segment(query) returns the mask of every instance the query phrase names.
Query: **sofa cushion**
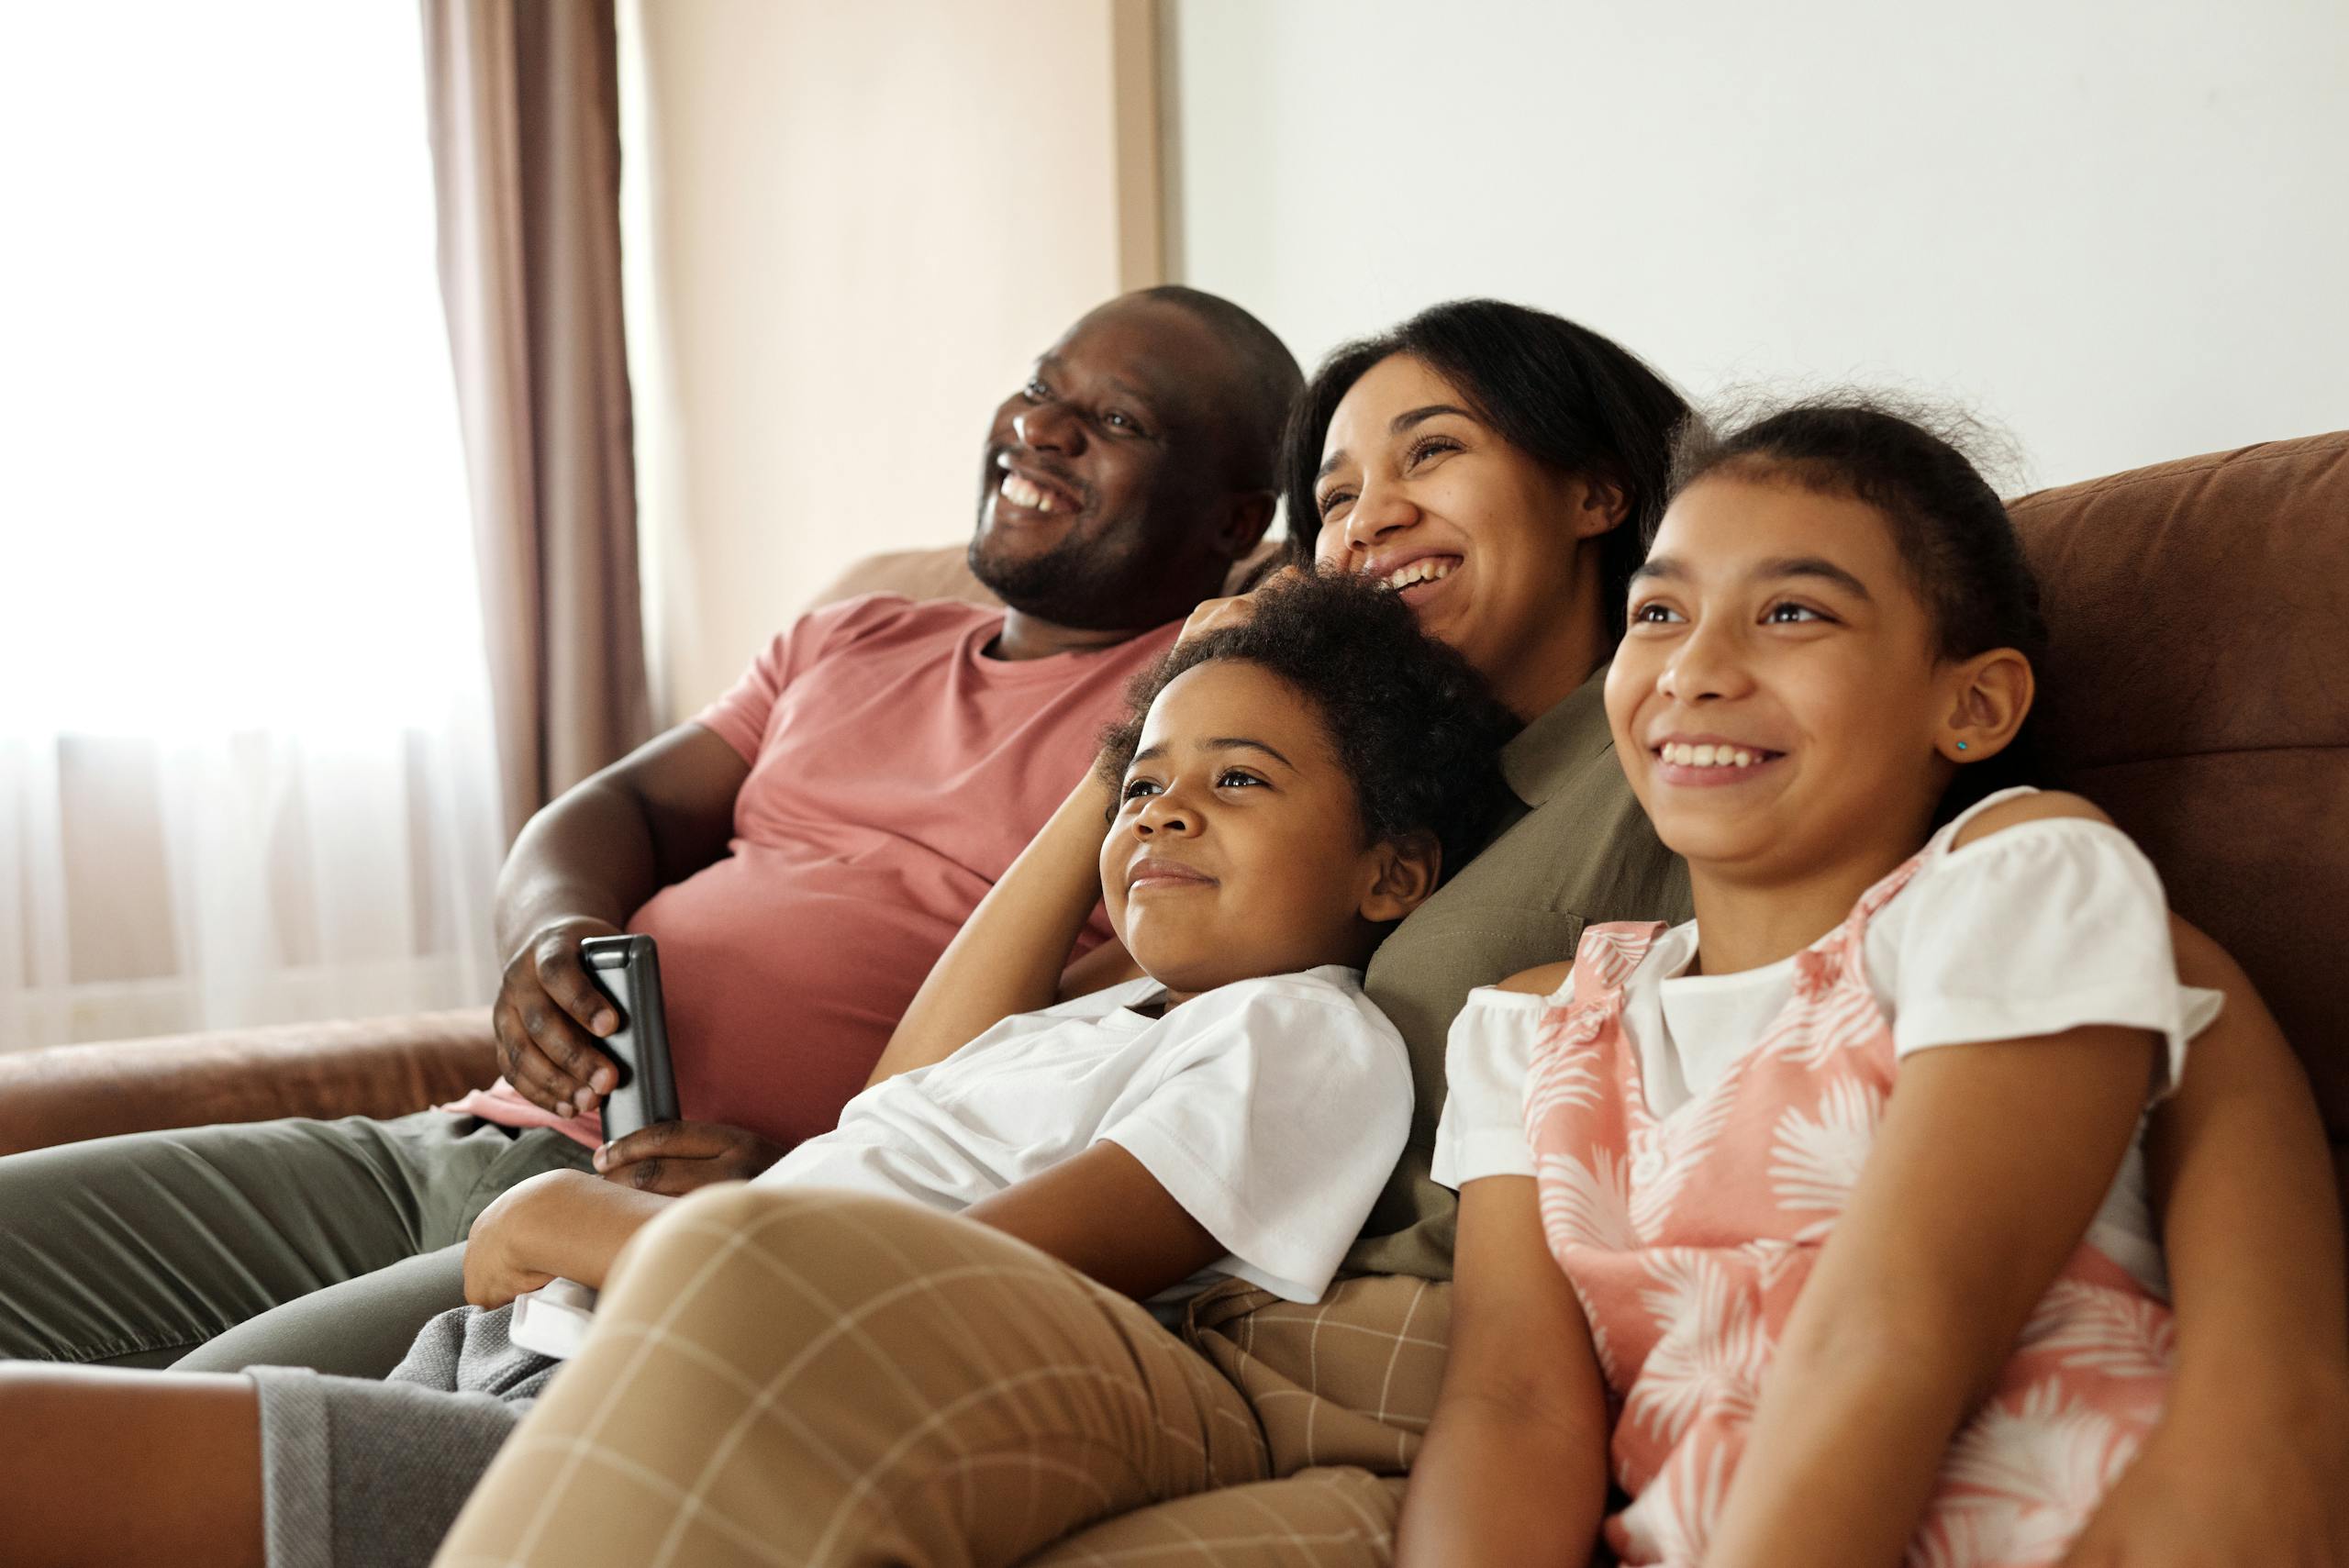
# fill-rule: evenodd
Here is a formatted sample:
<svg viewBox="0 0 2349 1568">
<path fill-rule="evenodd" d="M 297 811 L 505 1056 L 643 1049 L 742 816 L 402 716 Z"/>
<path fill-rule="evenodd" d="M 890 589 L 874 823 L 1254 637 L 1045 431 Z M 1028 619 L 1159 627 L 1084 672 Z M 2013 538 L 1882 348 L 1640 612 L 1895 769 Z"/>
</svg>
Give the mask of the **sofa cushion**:
<svg viewBox="0 0 2349 1568">
<path fill-rule="evenodd" d="M 874 554 L 857 561 L 807 603 L 808 610 L 874 592 L 895 593 L 912 599 L 949 599 L 991 607 L 1001 602 L 972 575 L 966 564 L 966 545 L 950 545 Z M 1226 584 L 1227 592 L 1238 592 L 1252 573 L 1286 548 L 1282 540 L 1267 539 L 1235 566 Z"/>
<path fill-rule="evenodd" d="M 2010 507 L 2042 585 L 2052 639 L 2039 712 L 2054 780 L 2099 802 L 2154 858 L 2177 911 L 2228 947 L 2257 984 L 2310 1074 L 2336 1149 L 2349 1140 L 2349 991 L 2340 984 L 2343 910 L 2349 907 L 2349 431 L 2175 462 L 2030 495 Z"/>
</svg>

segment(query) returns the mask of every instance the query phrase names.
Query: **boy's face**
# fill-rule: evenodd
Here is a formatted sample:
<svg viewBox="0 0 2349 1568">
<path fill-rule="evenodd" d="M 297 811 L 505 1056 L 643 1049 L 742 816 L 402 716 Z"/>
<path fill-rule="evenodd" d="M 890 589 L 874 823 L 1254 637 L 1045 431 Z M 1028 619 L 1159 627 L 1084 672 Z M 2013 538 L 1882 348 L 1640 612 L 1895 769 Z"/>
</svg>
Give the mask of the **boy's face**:
<svg viewBox="0 0 2349 1568">
<path fill-rule="evenodd" d="M 1433 884 L 1432 852 L 1364 842 L 1355 795 L 1316 708 L 1278 678 L 1254 664 L 1225 660 L 1196 666 L 1167 685 L 1151 706 L 1099 862 L 1110 922 L 1138 962 L 1179 1001 L 1236 980 L 1365 960 L 1381 921 L 1401 917 Z"/>
</svg>

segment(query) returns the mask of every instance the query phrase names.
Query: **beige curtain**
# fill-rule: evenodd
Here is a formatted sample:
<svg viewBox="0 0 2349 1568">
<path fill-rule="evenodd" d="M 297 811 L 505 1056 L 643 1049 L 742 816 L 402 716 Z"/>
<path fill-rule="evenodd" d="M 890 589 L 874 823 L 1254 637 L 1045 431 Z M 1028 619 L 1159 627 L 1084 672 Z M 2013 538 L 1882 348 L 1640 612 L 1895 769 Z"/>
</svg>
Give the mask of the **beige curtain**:
<svg viewBox="0 0 2349 1568">
<path fill-rule="evenodd" d="M 538 806 L 641 740 L 651 728 L 638 565 L 629 389 L 625 359 L 619 262 L 617 39 L 612 0 L 421 0 L 430 131 L 439 208 L 440 272 L 467 453 L 509 838 Z"/>
</svg>

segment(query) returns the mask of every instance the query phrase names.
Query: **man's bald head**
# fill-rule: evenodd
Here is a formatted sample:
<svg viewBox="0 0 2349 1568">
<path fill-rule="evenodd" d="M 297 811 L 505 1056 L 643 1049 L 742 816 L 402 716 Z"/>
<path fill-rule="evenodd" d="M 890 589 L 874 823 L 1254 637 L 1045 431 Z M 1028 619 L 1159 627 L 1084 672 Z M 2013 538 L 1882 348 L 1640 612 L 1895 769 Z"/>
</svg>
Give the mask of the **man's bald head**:
<svg viewBox="0 0 2349 1568">
<path fill-rule="evenodd" d="M 1254 548 L 1273 513 L 1280 433 L 1302 374 L 1280 340 L 1245 310 L 1210 294 L 1174 285 L 1125 295 L 1090 312 L 1038 359 L 1028 384 L 999 407 L 985 451 L 979 516 L 969 561 L 981 580 L 1022 614 L 1074 628 L 1136 630 L 1177 618 L 1219 590 L 1232 562 Z"/>
<path fill-rule="evenodd" d="M 1218 399 L 1230 417 L 1223 435 L 1233 462 L 1232 482 L 1246 488 L 1278 487 L 1278 462 L 1283 428 L 1305 383 L 1300 365 L 1280 339 L 1255 316 L 1226 298 L 1179 284 L 1164 284 L 1120 296 L 1124 300 L 1154 302 L 1188 312 L 1212 332 L 1224 350 L 1222 396 Z"/>
</svg>

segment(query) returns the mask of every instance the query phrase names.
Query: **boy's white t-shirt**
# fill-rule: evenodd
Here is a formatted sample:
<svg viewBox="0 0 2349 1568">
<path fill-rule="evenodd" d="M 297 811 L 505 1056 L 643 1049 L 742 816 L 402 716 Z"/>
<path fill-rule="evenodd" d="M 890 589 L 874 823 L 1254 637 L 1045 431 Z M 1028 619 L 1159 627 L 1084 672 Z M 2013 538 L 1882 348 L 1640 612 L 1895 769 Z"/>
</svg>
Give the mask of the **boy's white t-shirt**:
<svg viewBox="0 0 2349 1568">
<path fill-rule="evenodd" d="M 2049 818 L 2011 826 L 1961 847 L 1932 851 L 1909 882 L 1871 921 L 1864 944 L 1867 980 L 1892 1023 L 1896 1058 L 1944 1046 L 2047 1036 L 2092 1023 L 2145 1029 L 2166 1042 L 2148 1104 L 2176 1085 L 2188 1042 L 2219 1015 L 2221 993 L 2182 986 L 2176 975 L 2165 897 L 2153 865 L 2121 831 L 2088 818 Z M 1709 1088 L 1758 1040 L 1793 995 L 1795 959 L 1728 975 L 1687 975 L 1699 950 L 1694 920 L 1664 934 L 1625 984 L 1623 1027 L 1638 1051 L 1651 1114 L 1664 1118 Z M 1542 1016 L 1571 1000 L 1571 979 L 1550 997 L 1484 988 L 1473 991 L 1448 1036 L 1447 1091 L 1431 1165 L 1435 1181 L 1454 1188 L 1484 1176 L 1534 1173 L 1524 1126 L 1523 1090 Z M 2147 1193 L 2141 1137 L 2133 1140 L 2087 1238 L 2158 1294 L 2167 1290 Z M 2018 792 L 2003 792 L 1976 805 L 1951 826 Z"/>
<path fill-rule="evenodd" d="M 1163 993 L 1147 978 L 1003 1021 L 943 1061 L 874 1084 L 847 1104 L 836 1130 L 801 1143 L 756 1182 L 861 1189 L 955 1212 L 1108 1140 L 1130 1152 L 1229 1252 L 1215 1266 L 1157 1299 L 1177 1302 L 1222 1274 L 1236 1275 L 1292 1301 L 1318 1301 L 1364 1220 L 1407 1140 L 1413 1097 L 1407 1050 L 1397 1029 L 1361 992 L 1358 972 L 1333 965 L 1229 984 L 1152 1018 L 1135 1010 Z"/>
</svg>

